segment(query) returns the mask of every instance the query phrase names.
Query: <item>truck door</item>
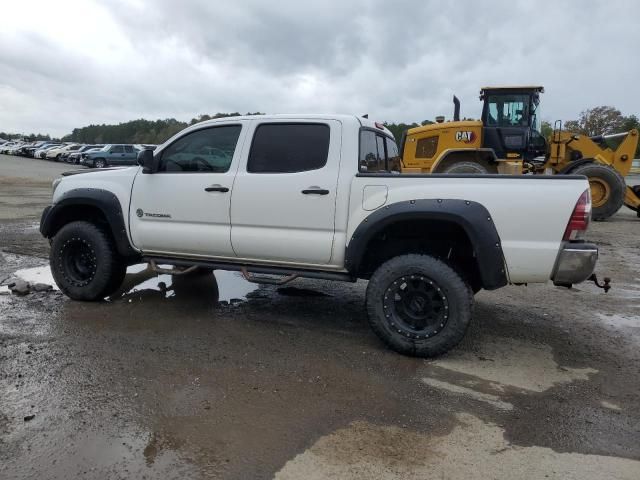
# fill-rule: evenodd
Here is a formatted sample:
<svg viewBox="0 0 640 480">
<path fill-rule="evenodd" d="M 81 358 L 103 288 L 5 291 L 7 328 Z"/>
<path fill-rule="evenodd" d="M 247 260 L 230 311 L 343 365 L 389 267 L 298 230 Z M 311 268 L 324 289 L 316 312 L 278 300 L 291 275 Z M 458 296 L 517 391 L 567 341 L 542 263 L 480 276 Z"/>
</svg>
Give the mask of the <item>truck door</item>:
<svg viewBox="0 0 640 480">
<path fill-rule="evenodd" d="M 210 125 L 189 131 L 156 153 L 157 171 L 147 174 L 139 172 L 134 181 L 129 217 L 133 244 L 146 253 L 199 256 L 234 257 L 230 239 L 230 204 L 234 178 L 238 165 L 242 143 L 248 122 L 239 121 L 232 124 Z"/>
<path fill-rule="evenodd" d="M 112 145 L 108 153 L 107 157 L 107 161 L 109 165 L 121 165 L 123 164 L 122 160 L 125 156 L 124 147 L 123 145 Z"/>
<path fill-rule="evenodd" d="M 137 155 L 137 151 L 130 145 L 124 145 L 125 156 L 123 159 L 123 164 L 129 165 L 133 165 L 136 163 Z"/>
<path fill-rule="evenodd" d="M 334 232 L 335 203 L 341 151 L 341 123 L 335 120 L 283 121 L 270 121 L 262 123 L 255 121 L 251 146 L 236 177 L 231 204 L 231 238 L 234 251 L 240 258 L 315 264 L 325 264 L 330 263 Z"/>
</svg>

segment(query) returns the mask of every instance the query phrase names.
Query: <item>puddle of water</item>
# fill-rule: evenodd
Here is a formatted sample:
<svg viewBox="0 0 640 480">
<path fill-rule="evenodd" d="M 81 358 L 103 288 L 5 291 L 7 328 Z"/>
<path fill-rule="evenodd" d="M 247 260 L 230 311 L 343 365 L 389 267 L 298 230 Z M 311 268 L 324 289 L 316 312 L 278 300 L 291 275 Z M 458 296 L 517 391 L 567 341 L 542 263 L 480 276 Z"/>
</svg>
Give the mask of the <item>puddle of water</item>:
<svg viewBox="0 0 640 480">
<path fill-rule="evenodd" d="M 121 297 L 129 297 L 143 291 L 158 291 L 166 298 L 195 296 L 200 295 L 215 295 L 217 289 L 217 302 L 235 303 L 246 300 L 248 294 L 256 290 L 258 285 L 248 282 L 239 272 L 216 270 L 214 276 L 204 273 L 202 275 L 186 276 L 166 274 L 156 274 L 145 263 L 129 267 L 122 288 L 112 296 L 111 301 Z M 170 269 L 171 265 L 159 265 L 163 268 Z"/>
<path fill-rule="evenodd" d="M 629 287 L 631 288 L 617 287 L 612 289 L 611 291 L 615 297 L 619 298 L 630 299 L 640 299 L 640 289 L 637 289 L 632 286 L 625 285 L 625 287 Z"/>
<path fill-rule="evenodd" d="M 634 315 L 608 314 L 596 313 L 597 317 L 603 322 L 611 326 L 618 327 L 633 327 L 640 328 L 640 316 Z"/>
<path fill-rule="evenodd" d="M 574 453 L 559 453 L 547 447 L 531 446 L 526 447 L 513 445 L 505 439 L 505 430 L 498 425 L 483 422 L 480 418 L 469 414 L 456 414 L 459 424 L 448 435 L 440 436 L 417 432 L 407 428 L 375 425 L 359 420 L 320 438 L 308 449 L 289 460 L 275 476 L 275 480 L 284 480 L 332 478 L 384 478 L 388 480 L 398 480 L 432 478 L 464 479 L 471 478 L 511 479 L 516 478 L 537 478 L 598 480 L 606 478 L 614 478 L 622 480 L 637 480 L 640 464 L 637 460 L 608 456 Z"/>
<path fill-rule="evenodd" d="M 48 265 L 38 267 L 22 269 L 15 271 L 12 277 L 16 277 L 33 284 L 34 283 L 42 283 L 51 285 L 53 289 L 58 290 L 58 288 L 54 280 L 50 269 Z"/>
<path fill-rule="evenodd" d="M 214 272 L 218 285 L 219 302 L 225 301 L 229 302 L 234 299 L 246 300 L 248 294 L 258 289 L 258 285 L 245 280 L 241 273 L 237 272 L 219 270 Z"/>
<path fill-rule="evenodd" d="M 188 294 L 202 291 L 206 295 L 208 287 L 213 296 L 217 286 L 218 302 L 244 301 L 249 293 L 256 291 L 259 285 L 246 281 L 240 272 L 218 270 L 214 272 L 215 281 L 208 275 L 189 277 L 182 277 L 178 275 L 164 274 L 157 274 L 150 269 L 147 264 L 139 264 L 128 267 L 126 277 L 120 290 L 109 299 L 113 300 L 147 290 L 157 291 L 163 293 L 165 298 L 170 298 L 183 293 Z M 54 289 L 59 290 L 54 280 L 49 265 L 18 270 L 11 276 L 19 278 L 30 283 L 43 283 L 52 285 Z M 0 294 L 9 292 L 8 286 L 0 286 Z M 161 265 L 161 267 L 169 269 L 171 265 Z"/>
<path fill-rule="evenodd" d="M 155 274 L 145 264 L 129 266 L 125 283 L 125 290 L 123 295 L 130 295 L 145 290 L 153 290 L 163 293 L 165 298 L 175 297 L 191 286 L 203 290 L 208 286 L 212 287 L 210 290 L 213 295 L 217 286 L 218 294 L 218 302 L 245 301 L 248 294 L 256 290 L 259 285 L 248 282 L 239 272 L 218 270 L 214 272 L 215 282 L 211 282 L 208 275 L 193 278 L 176 276 L 169 274 Z M 162 268 L 172 268 L 167 265 L 161 265 Z"/>
<path fill-rule="evenodd" d="M 496 384 L 514 387 L 530 391 L 541 392 L 547 390 L 557 384 L 589 379 L 589 376 L 598 371 L 590 368 L 573 368 L 561 367 L 555 360 L 552 349 L 549 345 L 509 338 L 496 337 L 489 339 L 485 339 L 476 351 L 466 351 L 454 350 L 446 356 L 430 362 L 435 366 L 482 379 Z M 491 361 L 478 361 L 479 356 Z"/>
<path fill-rule="evenodd" d="M 197 473 L 197 467 L 181 455 L 178 449 L 174 449 L 172 445 L 163 444 L 159 449 L 154 434 L 127 432 L 118 436 L 112 436 L 96 432 L 81 432 L 75 434 L 71 441 L 61 443 L 53 448 L 55 454 L 43 459 L 37 458 L 32 461 L 40 469 L 46 469 L 48 478 L 69 478 L 79 476 L 86 478 L 110 478 L 114 476 L 125 478 L 193 478 Z M 56 462 L 49 461 L 51 457 L 58 458 Z"/>
</svg>

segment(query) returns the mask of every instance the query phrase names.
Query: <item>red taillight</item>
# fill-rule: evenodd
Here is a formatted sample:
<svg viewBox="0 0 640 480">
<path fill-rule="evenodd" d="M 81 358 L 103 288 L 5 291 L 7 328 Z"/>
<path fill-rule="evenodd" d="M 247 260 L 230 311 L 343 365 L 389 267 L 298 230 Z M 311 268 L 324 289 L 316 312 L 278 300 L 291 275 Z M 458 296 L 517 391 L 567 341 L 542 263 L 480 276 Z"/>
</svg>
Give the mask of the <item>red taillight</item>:
<svg viewBox="0 0 640 480">
<path fill-rule="evenodd" d="M 591 205 L 590 190 L 587 189 L 580 197 L 573 211 L 566 228 L 564 235 L 563 240 L 567 241 L 580 239 L 588 227 L 591 217 Z"/>
</svg>

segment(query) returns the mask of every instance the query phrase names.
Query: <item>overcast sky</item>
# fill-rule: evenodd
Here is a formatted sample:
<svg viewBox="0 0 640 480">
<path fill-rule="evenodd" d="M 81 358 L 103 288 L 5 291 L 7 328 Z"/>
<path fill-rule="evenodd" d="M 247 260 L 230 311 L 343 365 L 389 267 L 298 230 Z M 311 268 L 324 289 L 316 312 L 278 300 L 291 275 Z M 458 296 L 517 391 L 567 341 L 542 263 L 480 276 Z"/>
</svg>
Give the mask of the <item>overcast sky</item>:
<svg viewBox="0 0 640 480">
<path fill-rule="evenodd" d="M 318 112 L 367 113 L 376 120 L 412 122 L 452 114 L 451 96 L 455 92 L 462 101 L 462 116 L 479 117 L 480 104 L 477 97 L 479 87 L 489 84 L 544 84 L 543 119 L 573 119 L 585 108 L 603 104 L 616 106 L 625 114 L 640 114 L 639 2 L 635 0 L 581 1 L 360 1 L 162 0 L 19 0 L 0 3 L 0 131 L 61 135 L 91 123 L 116 123 L 138 118 L 175 118 L 186 120 L 203 113 L 260 111 L 270 113 Z"/>
</svg>

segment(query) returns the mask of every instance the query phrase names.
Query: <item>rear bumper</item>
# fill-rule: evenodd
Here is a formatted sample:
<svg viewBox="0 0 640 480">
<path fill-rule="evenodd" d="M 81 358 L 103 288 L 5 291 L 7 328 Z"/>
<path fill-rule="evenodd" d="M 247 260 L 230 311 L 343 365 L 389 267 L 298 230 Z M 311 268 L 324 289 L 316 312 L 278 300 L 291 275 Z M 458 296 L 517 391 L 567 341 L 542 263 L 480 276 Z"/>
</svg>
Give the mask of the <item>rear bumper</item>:
<svg viewBox="0 0 640 480">
<path fill-rule="evenodd" d="M 592 274 L 595 268 L 598 257 L 598 249 L 596 245 L 589 243 L 573 243 L 565 242 L 562 246 L 558 255 L 551 279 L 555 285 L 569 287 L 574 284 L 580 283 L 588 279 Z"/>
</svg>

